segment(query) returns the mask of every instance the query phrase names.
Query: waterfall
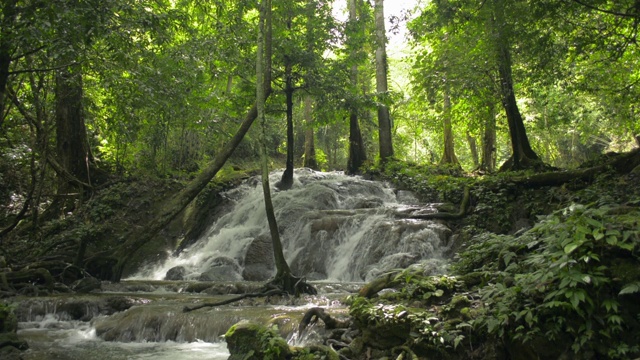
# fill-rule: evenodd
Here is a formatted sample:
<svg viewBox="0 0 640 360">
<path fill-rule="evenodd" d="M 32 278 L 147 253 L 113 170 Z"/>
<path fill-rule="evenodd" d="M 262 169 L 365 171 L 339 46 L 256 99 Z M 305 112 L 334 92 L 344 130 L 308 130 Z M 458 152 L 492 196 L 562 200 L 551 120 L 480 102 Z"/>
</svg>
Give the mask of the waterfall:
<svg viewBox="0 0 640 360">
<path fill-rule="evenodd" d="M 366 180 L 360 177 L 347 176 L 339 172 L 324 173 L 305 169 L 296 169 L 293 187 L 285 192 L 272 188 L 272 196 L 285 256 L 293 272 L 310 280 L 325 280 L 343 282 L 356 282 L 367 281 L 384 272 L 433 259 L 441 259 L 451 230 L 438 222 L 402 218 L 397 215 L 425 208 L 410 193 L 401 191 L 396 192 L 386 183 Z M 236 189 L 224 193 L 234 204 L 228 212 L 215 221 L 200 239 L 180 254 L 162 263 L 144 268 L 132 277 L 133 279 L 216 280 L 228 281 L 249 280 L 264 281 L 275 273 L 269 231 L 265 211 L 260 177 L 253 177 Z M 273 171 L 270 178 L 271 184 L 276 184 L 282 171 Z"/>
</svg>

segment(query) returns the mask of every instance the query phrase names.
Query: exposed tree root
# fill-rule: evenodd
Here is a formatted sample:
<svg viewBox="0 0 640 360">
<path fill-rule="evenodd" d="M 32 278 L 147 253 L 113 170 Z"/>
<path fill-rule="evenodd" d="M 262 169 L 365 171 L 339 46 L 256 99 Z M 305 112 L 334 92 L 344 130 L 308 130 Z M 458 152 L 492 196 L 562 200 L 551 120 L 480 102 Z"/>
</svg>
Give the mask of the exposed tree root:
<svg viewBox="0 0 640 360">
<path fill-rule="evenodd" d="M 578 180 L 585 181 L 593 181 L 596 176 L 610 169 L 622 174 L 631 172 L 635 167 L 640 165 L 640 149 L 635 149 L 625 154 L 614 154 L 609 162 L 584 169 L 579 169 L 564 171 L 547 172 L 530 175 L 520 176 L 511 178 L 511 182 L 520 185 L 531 187 L 556 186 L 572 181 Z"/>
<path fill-rule="evenodd" d="M 317 290 L 311 285 L 307 283 L 303 278 L 299 278 L 289 275 L 286 282 L 281 278 L 276 278 L 267 283 L 261 290 L 260 292 L 243 294 L 233 298 L 218 302 L 212 303 L 206 303 L 191 307 L 186 306 L 183 308 L 183 312 L 188 312 L 200 309 L 206 307 L 215 307 L 229 304 L 248 298 L 265 297 L 281 295 L 288 295 L 297 296 L 303 293 L 313 295 L 317 294 Z"/>
<path fill-rule="evenodd" d="M 404 354 L 406 353 L 408 357 L 407 359 L 414 360 L 419 360 L 419 357 L 407 346 L 398 346 L 392 349 L 392 353 L 394 354 L 399 351 L 399 356 L 398 354 L 397 360 L 401 360 L 405 359 Z"/>
<path fill-rule="evenodd" d="M 459 209 L 458 213 L 440 212 L 430 214 L 412 215 L 408 217 L 416 219 L 422 219 L 429 220 L 433 219 L 446 220 L 450 220 L 463 218 L 467 213 L 469 207 L 470 201 L 470 187 L 466 186 L 464 190 L 464 194 Z"/>
<path fill-rule="evenodd" d="M 229 299 L 223 301 L 212 303 L 205 303 L 191 307 L 186 306 L 183 308 L 183 312 L 189 312 L 203 308 L 208 307 L 215 307 L 224 305 L 239 301 L 246 298 L 265 297 L 280 295 L 284 295 L 288 294 L 280 289 L 271 289 L 263 292 L 242 294 L 242 295 Z"/>
<path fill-rule="evenodd" d="M 319 319 L 323 321 L 327 329 L 345 328 L 349 327 L 351 322 L 348 320 L 343 320 L 335 319 L 325 312 L 323 308 L 315 307 L 308 310 L 303 317 L 299 325 L 298 329 L 298 333 L 303 332 L 307 327 L 309 325 L 316 322 Z"/>
<path fill-rule="evenodd" d="M 16 271 L 0 272 L 0 288 L 4 288 L 9 289 L 12 285 L 17 286 L 21 284 L 25 284 L 36 282 L 43 283 L 51 293 L 54 289 L 55 281 L 49 271 L 43 268 L 33 268 L 31 269 L 27 269 Z"/>
</svg>

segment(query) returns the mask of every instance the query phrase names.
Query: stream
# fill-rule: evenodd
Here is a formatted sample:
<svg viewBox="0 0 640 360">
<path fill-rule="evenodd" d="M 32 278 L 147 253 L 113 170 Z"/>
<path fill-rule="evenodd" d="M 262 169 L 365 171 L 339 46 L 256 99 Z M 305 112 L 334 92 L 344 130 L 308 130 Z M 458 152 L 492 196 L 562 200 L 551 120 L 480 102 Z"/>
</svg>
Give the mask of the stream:
<svg viewBox="0 0 640 360">
<path fill-rule="evenodd" d="M 318 306 L 326 308 L 335 316 L 347 315 L 348 311 L 341 300 L 359 290 L 363 283 L 391 270 L 412 266 L 430 274 L 442 273 L 446 262 L 444 258 L 451 231 L 439 222 L 409 219 L 407 215 L 435 211 L 434 204 L 422 204 L 410 192 L 394 190 L 387 184 L 342 174 L 317 172 L 307 169 L 297 169 L 292 190 L 278 191 L 274 186 L 272 194 L 285 256 L 294 274 L 306 277 L 318 290 L 318 295 L 298 298 L 247 299 L 228 305 L 183 313 L 183 306 L 228 299 L 236 294 L 252 292 L 275 273 L 271 246 L 259 177 L 251 178 L 242 185 L 223 194 L 234 204 L 216 220 L 199 240 L 176 256 L 160 263 L 149 264 L 121 283 L 103 282 L 101 291 L 88 294 L 63 294 L 45 297 L 15 298 L 20 337 L 29 343 L 30 349 L 22 353 L 24 359 L 84 359 L 105 360 L 128 359 L 227 359 L 228 353 L 222 336 L 230 326 L 244 319 L 276 326 L 281 335 L 296 346 L 321 341 L 311 332 L 309 338 L 297 339 L 295 330 L 306 309 Z M 271 185 L 279 180 L 282 171 L 274 171 L 271 176 Z"/>
</svg>

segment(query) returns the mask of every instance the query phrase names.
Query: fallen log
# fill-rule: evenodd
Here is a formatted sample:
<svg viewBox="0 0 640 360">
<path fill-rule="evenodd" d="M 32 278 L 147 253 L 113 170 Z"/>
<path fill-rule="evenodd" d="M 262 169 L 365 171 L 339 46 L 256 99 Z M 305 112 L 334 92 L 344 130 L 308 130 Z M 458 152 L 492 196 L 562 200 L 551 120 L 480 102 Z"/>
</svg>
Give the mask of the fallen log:
<svg viewBox="0 0 640 360">
<path fill-rule="evenodd" d="M 186 306 L 183 308 L 183 312 L 189 312 L 203 308 L 208 307 L 215 307 L 224 305 L 239 301 L 246 298 L 265 297 L 280 295 L 286 295 L 287 293 L 280 289 L 272 289 L 263 292 L 255 293 L 251 293 L 243 294 L 239 296 L 229 299 L 218 302 L 212 303 L 205 303 L 191 307 Z"/>
</svg>

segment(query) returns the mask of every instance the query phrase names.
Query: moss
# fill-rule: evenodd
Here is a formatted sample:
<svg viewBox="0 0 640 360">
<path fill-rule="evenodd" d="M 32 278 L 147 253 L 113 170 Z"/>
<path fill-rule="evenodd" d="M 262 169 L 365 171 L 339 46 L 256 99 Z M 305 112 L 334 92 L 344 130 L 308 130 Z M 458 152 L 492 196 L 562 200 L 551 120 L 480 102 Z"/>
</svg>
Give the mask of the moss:
<svg viewBox="0 0 640 360">
<path fill-rule="evenodd" d="M 279 336 L 274 330 L 261 325 L 245 321 L 241 321 L 230 328 L 225 335 L 225 338 L 230 354 L 229 360 L 254 360 L 273 359 L 271 360 L 290 358 L 292 355 L 292 351 L 286 341 Z"/>
</svg>

